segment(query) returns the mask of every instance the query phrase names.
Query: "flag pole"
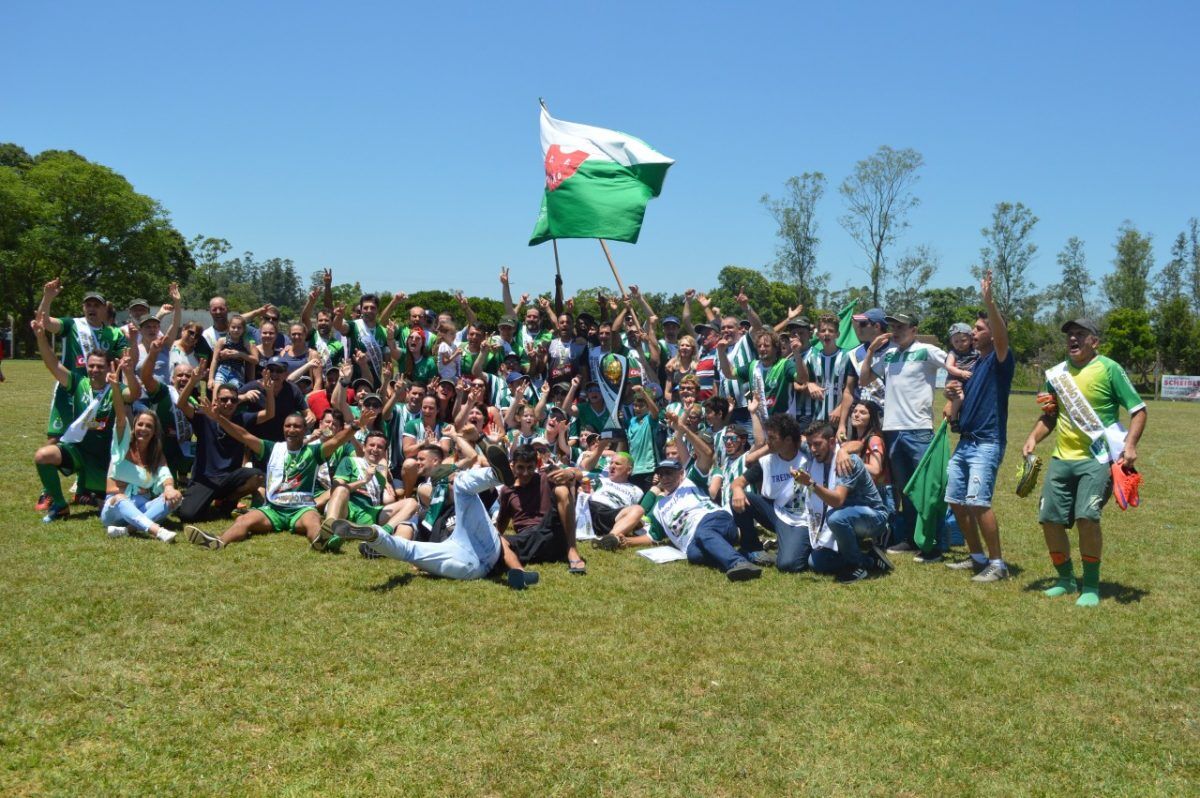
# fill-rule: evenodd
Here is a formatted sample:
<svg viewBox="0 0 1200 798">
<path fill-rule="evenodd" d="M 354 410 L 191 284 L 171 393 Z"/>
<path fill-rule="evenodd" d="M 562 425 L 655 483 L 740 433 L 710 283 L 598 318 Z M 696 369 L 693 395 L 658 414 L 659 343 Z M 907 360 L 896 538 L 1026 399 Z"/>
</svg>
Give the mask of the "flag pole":
<svg viewBox="0 0 1200 798">
<path fill-rule="evenodd" d="M 561 315 L 563 307 L 563 285 L 556 239 L 551 239 L 552 241 L 556 270 L 554 307 L 556 315 Z"/>
<path fill-rule="evenodd" d="M 616 268 L 606 243 L 603 239 L 596 239 L 599 241 L 622 296 L 625 296 L 626 292 Z"/>
</svg>

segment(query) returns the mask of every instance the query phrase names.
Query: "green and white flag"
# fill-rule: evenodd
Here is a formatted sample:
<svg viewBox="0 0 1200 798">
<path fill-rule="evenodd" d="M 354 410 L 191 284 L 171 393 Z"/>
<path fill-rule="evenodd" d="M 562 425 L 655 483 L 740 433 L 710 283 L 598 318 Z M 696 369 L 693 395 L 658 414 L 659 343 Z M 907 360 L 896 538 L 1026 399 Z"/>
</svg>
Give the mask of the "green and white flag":
<svg viewBox="0 0 1200 798">
<path fill-rule="evenodd" d="M 638 239 L 647 201 L 660 193 L 667 170 L 674 162 L 640 140 L 616 131 L 557 120 L 551 117 L 543 103 L 541 110 L 540 126 L 546 181 L 541 207 L 530 242 L 531 246 L 560 238 L 598 238 L 635 243 Z"/>
</svg>

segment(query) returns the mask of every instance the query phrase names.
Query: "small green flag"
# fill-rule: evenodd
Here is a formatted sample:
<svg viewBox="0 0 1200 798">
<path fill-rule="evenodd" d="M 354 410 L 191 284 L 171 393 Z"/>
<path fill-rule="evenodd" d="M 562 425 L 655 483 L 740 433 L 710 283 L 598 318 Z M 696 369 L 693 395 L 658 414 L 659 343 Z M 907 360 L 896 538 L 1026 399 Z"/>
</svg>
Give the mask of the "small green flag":
<svg viewBox="0 0 1200 798">
<path fill-rule="evenodd" d="M 938 529 L 946 514 L 945 494 L 948 480 L 948 462 L 951 457 L 948 436 L 948 422 L 943 420 L 926 451 L 903 490 L 907 500 L 912 502 L 918 516 L 912 541 L 923 551 L 928 552 L 937 546 Z"/>
<path fill-rule="evenodd" d="M 837 344 L 840 349 L 849 351 L 857 348 L 860 343 L 854 330 L 853 317 L 858 301 L 857 297 L 849 302 L 838 314 L 839 322 L 839 335 Z"/>
</svg>

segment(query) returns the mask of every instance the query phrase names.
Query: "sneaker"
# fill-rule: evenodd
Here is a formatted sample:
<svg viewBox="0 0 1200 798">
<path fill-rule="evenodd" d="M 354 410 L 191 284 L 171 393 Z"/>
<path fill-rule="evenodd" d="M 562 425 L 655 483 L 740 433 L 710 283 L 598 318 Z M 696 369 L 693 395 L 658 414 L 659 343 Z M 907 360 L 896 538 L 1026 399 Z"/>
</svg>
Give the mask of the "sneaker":
<svg viewBox="0 0 1200 798">
<path fill-rule="evenodd" d="M 35 510 L 42 513 L 46 512 L 51 508 L 53 501 L 49 494 L 43 492 L 39 497 L 39 498 L 35 506 Z"/>
<path fill-rule="evenodd" d="M 508 487 L 513 487 L 515 479 L 507 454 L 501 446 L 492 445 L 487 447 L 484 453 L 485 458 L 503 484 Z"/>
<path fill-rule="evenodd" d="M 369 543 L 378 539 L 379 535 L 374 526 L 353 524 L 346 520 L 339 519 L 332 522 L 330 526 L 331 533 L 343 539 L 363 541 Z"/>
<path fill-rule="evenodd" d="M 593 547 L 610 552 L 620 549 L 620 540 L 614 533 L 609 533 L 593 541 Z"/>
<path fill-rule="evenodd" d="M 515 590 L 522 590 L 539 582 L 539 576 L 537 572 L 527 571 L 519 569 L 509 569 L 506 575 L 506 579 L 509 587 Z"/>
<path fill-rule="evenodd" d="M 974 574 L 978 574 L 987 568 L 987 562 L 981 563 L 977 562 L 974 558 L 968 557 L 965 559 L 954 562 L 946 562 L 945 565 L 948 569 L 958 571 L 972 570 Z"/>
<path fill-rule="evenodd" d="M 1007 566 L 1002 563 L 991 563 L 990 563 L 972 578 L 973 582 L 984 583 L 997 582 L 1009 578 L 1009 572 Z"/>
<path fill-rule="evenodd" d="M 358 550 L 360 556 L 366 559 L 377 559 L 382 558 L 385 556 L 372 549 L 367 543 L 359 543 Z"/>
<path fill-rule="evenodd" d="M 763 540 L 763 551 L 776 551 L 778 548 L 778 540 L 774 538 Z"/>
<path fill-rule="evenodd" d="M 864 568 L 859 567 L 852 570 L 844 571 L 840 573 L 835 577 L 835 581 L 840 584 L 848 584 L 864 580 L 869 578 L 869 572 Z"/>
<path fill-rule="evenodd" d="M 173 544 L 177 536 L 177 533 L 162 527 L 155 537 L 160 541 L 169 544 Z"/>
<path fill-rule="evenodd" d="M 1138 495 L 1138 490 L 1142 480 L 1141 476 L 1133 467 L 1127 467 L 1114 462 L 1111 467 L 1112 481 L 1112 494 L 1119 508 L 1124 510 L 1131 506 L 1136 507 L 1140 502 Z"/>
<path fill-rule="evenodd" d="M 434 484 L 448 477 L 457 471 L 457 466 L 452 463 L 443 463 L 434 468 L 427 476 Z"/>
<path fill-rule="evenodd" d="M 42 519 L 42 523 L 48 524 L 56 521 L 67 520 L 70 514 L 68 505 L 52 505 Z"/>
<path fill-rule="evenodd" d="M 750 552 L 745 555 L 747 560 L 756 566 L 765 567 L 769 567 L 775 565 L 776 561 L 776 556 L 764 550 Z"/>
<path fill-rule="evenodd" d="M 919 552 L 913 559 L 914 562 L 920 564 L 929 564 L 941 562 L 945 559 L 943 555 L 939 550 L 935 549 L 929 552 Z"/>
<path fill-rule="evenodd" d="M 74 501 L 76 505 L 91 507 L 99 507 L 103 500 L 101 496 L 94 492 L 90 491 L 79 491 L 75 496 Z"/>
<path fill-rule="evenodd" d="M 730 568 L 726 573 L 727 578 L 731 581 L 745 581 L 759 578 L 762 574 L 762 569 L 748 561 L 743 561 Z"/>
<path fill-rule="evenodd" d="M 109 538 L 116 538 L 127 537 L 129 533 L 128 527 L 117 525 L 111 525 L 106 527 L 106 533 Z"/>
<path fill-rule="evenodd" d="M 879 545 L 872 543 L 870 547 L 871 557 L 873 558 L 876 570 L 885 573 L 894 570 L 894 566 L 886 555 L 884 551 Z"/>
<path fill-rule="evenodd" d="M 329 543 L 334 536 L 332 532 L 332 525 L 335 519 L 324 518 L 320 526 L 318 536 L 310 542 L 310 548 L 315 551 L 322 552 L 326 550 Z"/>
<path fill-rule="evenodd" d="M 903 541 L 891 546 L 886 549 L 887 554 L 903 554 L 917 551 L 917 549 L 911 542 Z"/>
<path fill-rule="evenodd" d="M 184 531 L 188 541 L 193 544 L 214 551 L 223 548 L 223 543 L 219 538 L 208 533 L 195 526 L 190 525 L 185 527 Z"/>
</svg>

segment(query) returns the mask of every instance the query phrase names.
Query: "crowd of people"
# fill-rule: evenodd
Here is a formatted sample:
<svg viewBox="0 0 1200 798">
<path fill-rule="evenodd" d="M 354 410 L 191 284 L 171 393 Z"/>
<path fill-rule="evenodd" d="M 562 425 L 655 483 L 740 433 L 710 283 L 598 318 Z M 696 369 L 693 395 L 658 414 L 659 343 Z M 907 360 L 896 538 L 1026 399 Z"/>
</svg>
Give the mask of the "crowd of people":
<svg viewBox="0 0 1200 798">
<path fill-rule="evenodd" d="M 967 543 L 968 557 L 946 565 L 983 584 L 1008 578 L 992 496 L 1005 447 L 1014 360 L 988 275 L 980 282 L 985 313 L 947 331 L 949 351 L 918 340 L 915 315 L 872 308 L 852 317 L 858 348 L 839 348 L 839 318 L 825 314 L 810 322 L 799 305 L 774 323 L 761 319 L 742 292 L 731 314 L 689 289 L 680 316 L 660 317 L 637 287 L 600 301 L 600 314 L 576 313 L 573 300 L 513 298 L 507 268 L 500 275 L 504 313 L 495 329 L 484 328 L 461 293 L 456 312 L 412 306 L 397 318 L 407 295 L 396 292 L 385 306 L 369 292 L 350 308 L 334 304 L 329 270 L 294 321 L 269 305 L 236 314 L 221 296 L 209 300 L 210 325 L 183 324 L 178 286 L 157 312 L 142 298 L 130 303 L 128 323 L 117 327 L 112 307 L 98 292 L 85 293 L 81 316 L 53 316 L 60 281 L 47 283 L 32 329 L 55 384 L 45 443 L 34 456 L 43 491 L 37 506 L 47 524 L 70 517 L 61 477 L 73 478 L 73 503 L 96 507 L 109 537 L 136 535 L 174 542 L 173 514 L 189 542 L 216 551 L 269 531 L 301 533 L 315 551 L 336 551 L 352 540 L 366 558 L 391 557 L 444 577 L 467 580 L 496 575 L 518 590 L 537 582 L 536 563 L 563 562 L 574 575 L 587 573 L 581 541 L 611 552 L 649 545 L 672 546 L 694 563 L 718 567 L 732 582 L 757 578 L 765 567 L 827 574 L 846 584 L 887 572 L 902 552 L 925 564 L 945 562 L 947 537 L 917 539 L 915 503 L 902 492 L 932 441 L 935 422 L 946 417 L 959 435 L 944 494 Z M 1075 594 L 1085 607 L 1099 601 L 1100 514 L 1116 482 L 1132 472 L 1147 413 L 1121 366 L 1097 353 L 1099 330 L 1088 318 L 1064 324 L 1069 358 L 1048 372 L 1040 419 L 1022 448 L 1025 457 L 1051 432 L 1057 441 L 1044 484 L 1040 518 L 1058 579 L 1047 595 Z M 1066 529 L 1078 526 L 1083 582 L 1076 581 Z M 940 368 L 948 373 L 943 403 L 934 390 Z M 1127 433 L 1116 424 L 1122 406 L 1131 415 Z"/>
</svg>

